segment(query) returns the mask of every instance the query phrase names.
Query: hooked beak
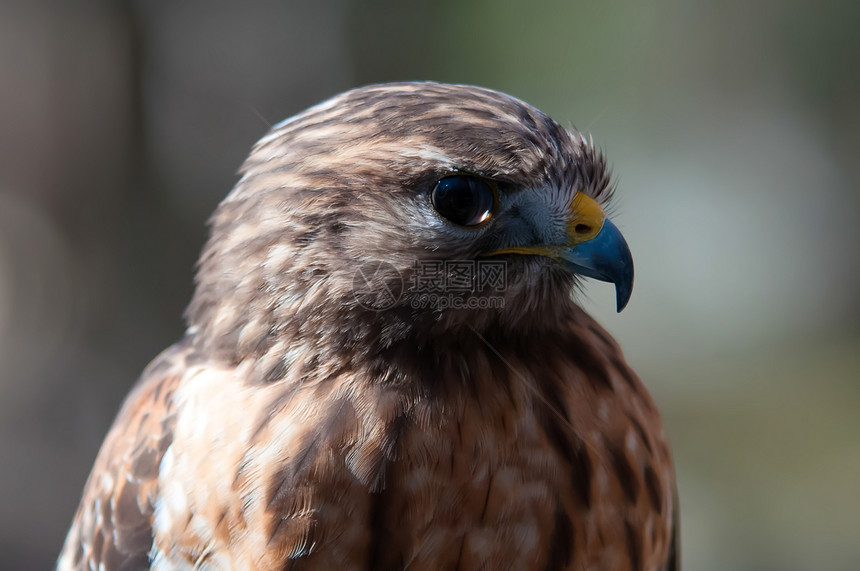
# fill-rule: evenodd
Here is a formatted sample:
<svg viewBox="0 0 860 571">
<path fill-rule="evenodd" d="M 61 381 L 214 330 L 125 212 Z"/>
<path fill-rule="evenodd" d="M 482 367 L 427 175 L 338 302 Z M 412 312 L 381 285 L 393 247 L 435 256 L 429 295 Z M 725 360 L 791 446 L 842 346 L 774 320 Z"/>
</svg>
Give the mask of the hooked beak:
<svg viewBox="0 0 860 571">
<path fill-rule="evenodd" d="M 632 291 L 634 275 L 634 267 L 631 253 L 625 240 L 618 228 L 609 220 L 597 202 L 582 193 L 577 193 L 571 205 L 568 232 L 570 247 L 562 250 L 555 255 L 572 271 L 588 277 L 615 284 L 616 292 L 617 312 L 622 311 L 629 301 Z"/>
<path fill-rule="evenodd" d="M 603 210 L 595 200 L 578 191 L 569 208 L 567 227 L 567 246 L 515 246 L 494 251 L 490 255 L 510 254 L 539 255 L 555 259 L 571 272 L 614 284 L 616 291 L 617 312 L 623 311 L 631 296 L 634 276 L 634 269 L 632 257 L 628 246 L 620 231 L 606 216 Z"/>
</svg>

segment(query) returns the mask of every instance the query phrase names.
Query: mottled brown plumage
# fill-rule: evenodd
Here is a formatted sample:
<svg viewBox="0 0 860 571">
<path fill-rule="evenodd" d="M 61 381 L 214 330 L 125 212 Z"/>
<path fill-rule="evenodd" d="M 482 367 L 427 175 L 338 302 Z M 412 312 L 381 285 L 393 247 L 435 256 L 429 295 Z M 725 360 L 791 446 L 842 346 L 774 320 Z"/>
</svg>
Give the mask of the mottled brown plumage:
<svg viewBox="0 0 860 571">
<path fill-rule="evenodd" d="M 677 507 L 670 456 L 656 407 L 614 341 L 569 297 L 577 276 L 551 256 L 507 252 L 512 248 L 554 247 L 580 194 L 605 204 L 611 189 L 604 160 L 578 132 L 565 130 L 541 112 L 509 96 L 480 88 L 427 83 L 368 86 L 341 95 L 276 126 L 258 143 L 243 167 L 241 180 L 213 214 L 211 237 L 202 254 L 185 338 L 153 362 L 127 400 L 98 457 L 59 561 L 59 568 L 350 569 L 677 569 Z M 504 291 L 473 291 L 461 295 L 502 298 L 504 307 L 477 309 L 422 307 L 408 287 L 392 306 L 369 308 L 355 297 L 356 268 L 368 261 L 389 263 L 409 283 L 420 260 L 483 260 L 489 256 L 508 264 Z M 455 172 L 490 180 L 499 196 L 490 222 L 471 229 L 451 224 L 434 209 L 429 196 L 437 180 Z"/>
</svg>

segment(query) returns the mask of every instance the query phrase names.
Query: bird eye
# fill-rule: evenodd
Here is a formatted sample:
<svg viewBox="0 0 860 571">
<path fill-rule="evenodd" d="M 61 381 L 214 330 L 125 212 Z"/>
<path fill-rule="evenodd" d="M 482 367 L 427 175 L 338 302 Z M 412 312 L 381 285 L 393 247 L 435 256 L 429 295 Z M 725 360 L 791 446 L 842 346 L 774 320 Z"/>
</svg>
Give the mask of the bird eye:
<svg viewBox="0 0 860 571">
<path fill-rule="evenodd" d="M 433 189 L 431 195 L 431 203 L 438 213 L 450 221 L 461 226 L 476 226 L 488 220 L 492 215 L 496 200 L 494 192 L 488 183 L 479 177 L 464 175 L 454 175 L 439 180 Z"/>
</svg>

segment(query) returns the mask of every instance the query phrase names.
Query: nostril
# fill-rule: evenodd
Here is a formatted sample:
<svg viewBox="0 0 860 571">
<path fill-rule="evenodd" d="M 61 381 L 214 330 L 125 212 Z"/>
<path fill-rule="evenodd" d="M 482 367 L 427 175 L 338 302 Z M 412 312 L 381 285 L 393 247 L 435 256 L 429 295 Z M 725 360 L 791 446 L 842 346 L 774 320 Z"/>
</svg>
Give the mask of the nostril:
<svg viewBox="0 0 860 571">
<path fill-rule="evenodd" d="M 575 232 L 578 234 L 586 234 L 591 232 L 592 231 L 592 227 L 586 224 L 576 224 L 574 228 Z"/>
</svg>

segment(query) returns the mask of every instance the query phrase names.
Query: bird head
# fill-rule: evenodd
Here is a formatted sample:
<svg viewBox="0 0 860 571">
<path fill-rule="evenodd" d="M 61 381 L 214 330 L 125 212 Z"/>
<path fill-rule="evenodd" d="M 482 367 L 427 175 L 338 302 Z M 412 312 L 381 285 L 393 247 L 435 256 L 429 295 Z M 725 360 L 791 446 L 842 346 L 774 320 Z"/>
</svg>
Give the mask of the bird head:
<svg viewBox="0 0 860 571">
<path fill-rule="evenodd" d="M 626 305 L 632 289 L 633 265 L 627 243 L 603 210 L 612 190 L 605 159 L 580 132 L 565 129 L 542 112 L 508 95 L 478 87 L 429 83 L 397 83 L 364 87 L 341 94 L 277 125 L 255 147 L 243 167 L 241 180 L 213 214 L 211 237 L 201 258 L 195 295 L 187 315 L 192 328 L 205 338 L 252 352 L 281 338 L 332 339 L 345 346 L 354 346 L 359 338 L 372 337 L 385 345 L 409 336 L 419 322 L 445 330 L 462 323 L 475 327 L 535 327 L 559 318 L 572 303 L 570 293 L 579 275 L 615 283 L 618 311 Z"/>
</svg>

